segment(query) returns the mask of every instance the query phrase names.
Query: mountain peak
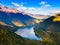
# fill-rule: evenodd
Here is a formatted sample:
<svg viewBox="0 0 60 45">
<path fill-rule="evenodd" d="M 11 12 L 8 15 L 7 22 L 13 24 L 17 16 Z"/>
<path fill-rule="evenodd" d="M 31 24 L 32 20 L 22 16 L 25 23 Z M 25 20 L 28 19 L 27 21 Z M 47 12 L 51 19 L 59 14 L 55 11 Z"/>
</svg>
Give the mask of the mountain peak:
<svg viewBox="0 0 60 45">
<path fill-rule="evenodd" d="M 0 11 L 3 11 L 9 13 L 10 12 L 17 13 L 20 12 L 16 9 L 11 8 L 3 6 L 0 5 Z"/>
<path fill-rule="evenodd" d="M 60 14 L 56 14 L 53 19 L 54 22 L 59 21 L 60 21 Z"/>
</svg>

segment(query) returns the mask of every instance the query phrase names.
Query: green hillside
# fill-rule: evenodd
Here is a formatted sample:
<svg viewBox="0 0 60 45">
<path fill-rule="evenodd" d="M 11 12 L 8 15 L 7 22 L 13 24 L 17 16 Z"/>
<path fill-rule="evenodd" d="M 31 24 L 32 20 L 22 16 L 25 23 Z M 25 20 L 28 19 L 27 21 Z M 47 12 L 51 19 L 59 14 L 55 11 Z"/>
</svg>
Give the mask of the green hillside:
<svg viewBox="0 0 60 45">
<path fill-rule="evenodd" d="M 4 26 L 0 26 L 0 45 L 54 45 L 54 43 L 47 42 L 45 41 L 46 42 L 43 41 L 31 40 L 23 38 L 20 36 L 12 32 L 8 29 L 3 27 Z"/>
<path fill-rule="evenodd" d="M 10 29 L 5 28 L 2 26 L 0 26 L 0 45 L 40 45 L 42 43 L 40 41 L 32 40 L 25 39 L 18 35 L 10 31 L 8 30 Z"/>
<path fill-rule="evenodd" d="M 60 45 L 60 20 L 57 19 L 60 17 L 60 14 L 57 14 L 58 17 L 54 16 L 51 17 L 40 23 L 36 25 L 35 29 L 34 27 L 36 35 L 42 37 L 42 41 L 45 42 L 54 43 L 54 45 Z"/>
<path fill-rule="evenodd" d="M 23 45 L 24 39 L 22 37 L 18 36 L 14 33 L 10 32 L 9 30 L 2 27 L 0 27 L 0 45 L 16 45 L 20 44 Z"/>
</svg>

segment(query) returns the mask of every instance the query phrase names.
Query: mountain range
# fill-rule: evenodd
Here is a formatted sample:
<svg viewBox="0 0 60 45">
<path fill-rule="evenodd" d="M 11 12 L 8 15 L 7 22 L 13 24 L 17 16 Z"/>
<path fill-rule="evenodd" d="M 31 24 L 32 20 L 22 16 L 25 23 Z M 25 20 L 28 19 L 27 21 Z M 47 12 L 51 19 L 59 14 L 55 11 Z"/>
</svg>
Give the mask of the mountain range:
<svg viewBox="0 0 60 45">
<path fill-rule="evenodd" d="M 36 35 L 43 38 L 41 39 L 45 42 L 56 43 L 56 45 L 60 45 L 60 35 L 59 37 L 60 33 L 60 14 L 56 14 L 55 16 L 51 16 L 51 17 L 38 24 L 36 24 L 35 29 L 34 27 Z"/>
<path fill-rule="evenodd" d="M 38 19 L 34 18 L 35 17 L 30 16 L 27 14 L 20 13 L 18 10 L 9 8 L 7 7 L 0 7 L 0 42 L 1 40 L 0 44 L 3 45 L 60 45 L 60 14 L 56 14 L 55 16 L 52 16 L 46 19 L 45 17 L 44 20 L 45 21 L 39 22 L 42 20 Z M 30 40 L 26 38 L 24 38 L 20 36 L 15 33 L 14 32 L 18 29 L 19 29 L 23 27 L 32 26 L 34 25 L 34 29 L 36 36 L 41 37 L 42 38 L 41 42 L 40 40 Z"/>
</svg>

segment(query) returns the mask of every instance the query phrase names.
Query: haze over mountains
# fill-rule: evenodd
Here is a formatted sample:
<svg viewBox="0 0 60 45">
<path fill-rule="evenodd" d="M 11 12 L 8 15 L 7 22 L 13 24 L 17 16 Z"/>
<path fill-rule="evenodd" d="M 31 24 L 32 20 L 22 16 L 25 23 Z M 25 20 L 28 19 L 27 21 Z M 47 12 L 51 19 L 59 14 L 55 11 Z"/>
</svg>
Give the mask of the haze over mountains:
<svg viewBox="0 0 60 45">
<path fill-rule="evenodd" d="M 51 16 L 44 16 L 44 15 L 35 15 L 35 14 L 26 13 L 26 12 L 20 12 L 17 9 L 9 8 L 10 7 L 0 6 L 0 22 L 6 23 L 5 24 L 9 24 L 9 25 L 24 26 L 27 25 L 28 26 L 28 25 L 33 25 L 34 23 L 39 23 L 40 21 L 39 20 L 43 20 Z M 40 16 L 41 18 L 39 18 Z M 38 19 L 40 19 L 38 20 Z M 28 22 L 28 23 L 27 22 Z"/>
<path fill-rule="evenodd" d="M 20 12 L 18 10 L 15 9 L 9 8 L 8 7 L 0 7 L 0 30 L 1 30 L 1 33 L 0 33 L 1 35 L 0 36 L 1 36 L 1 43 L 0 44 L 2 45 L 3 44 L 4 45 L 4 44 L 6 45 L 9 44 L 9 45 L 11 44 L 12 45 L 14 44 L 14 45 L 20 45 L 21 44 L 21 45 L 37 45 L 38 44 L 38 45 L 41 45 L 42 44 L 42 45 L 60 45 L 60 36 L 59 35 L 60 35 L 60 14 L 57 14 L 57 15 L 53 16 L 50 17 L 50 16 L 45 16 L 45 15 L 43 16 L 42 15 L 39 15 L 37 16 L 37 15 L 30 14 L 25 12 Z M 38 40 L 38 38 L 37 37 L 39 37 L 40 38 L 41 36 L 42 40 L 36 41 L 36 40 L 29 40 L 29 39 L 23 38 L 24 36 L 26 36 L 30 38 L 29 36 L 31 36 L 32 39 L 34 39 L 35 38 L 36 39 Z M 25 27 L 34 26 L 34 28 L 32 27 L 32 30 L 30 28 L 29 29 Z M 24 30 L 22 29 L 22 30 L 20 30 L 21 28 L 26 28 L 26 29 L 24 29 Z M 41 20 L 45 20 L 41 22 Z M 28 32 L 33 31 L 31 33 Z M 12 32 L 16 32 L 16 34 Z M 23 34 L 24 36 L 20 35 Z M 39 19 L 38 17 L 40 17 Z M 19 31 L 21 31 L 20 33 Z M 33 30 L 33 29 L 35 29 Z M 28 31 L 26 32 L 26 31 Z M 4 34 L 2 35 L 2 34 Z M 19 34 L 17 35 L 17 34 Z M 26 35 L 26 34 L 28 34 Z M 13 35 L 11 36 L 11 35 Z M 37 35 L 35 36 L 35 35 Z M 5 37 L 5 36 L 7 36 Z M 33 37 L 34 36 L 34 38 Z M 19 41 L 21 41 L 19 42 Z M 48 18 L 49 17 L 49 18 Z M 18 29 L 19 29 L 19 30 Z M 26 29 L 27 29 L 27 30 Z M 29 29 L 30 29 L 30 30 Z M 18 31 L 17 30 L 18 30 Z M 23 30 L 23 31 L 22 30 Z M 19 33 L 18 32 L 19 32 Z M 22 32 L 22 33 L 21 33 Z M 34 33 L 35 32 L 35 33 Z M 25 34 L 25 35 L 24 34 Z M 19 36 L 18 36 L 19 35 Z M 27 35 L 28 35 L 28 36 Z M 22 37 L 21 36 L 22 36 Z M 36 36 L 37 36 L 37 37 Z M 11 39 L 11 40 L 10 40 Z M 14 40 L 13 40 L 14 39 Z M 13 41 L 12 41 L 13 40 Z M 5 42 L 5 43 L 4 43 Z M 13 43 L 14 42 L 14 43 Z"/>
<path fill-rule="evenodd" d="M 0 10 L 3 11 L 8 12 L 6 13 L 10 12 L 17 13 L 19 12 L 23 14 L 26 14 L 33 17 L 34 18 L 40 19 L 37 17 L 44 16 L 41 18 L 45 17 L 43 18 L 48 18 L 50 16 L 48 15 L 44 15 L 40 14 L 42 15 L 38 14 L 32 14 L 24 11 L 20 12 L 19 10 L 13 8 L 7 7 L 0 5 Z"/>
<path fill-rule="evenodd" d="M 5 7 L 0 7 L 0 21 L 7 23 L 7 24 L 13 24 L 16 25 L 17 24 L 17 25 L 21 23 L 21 24 L 28 25 L 30 24 L 30 21 L 33 21 L 35 19 L 27 15 L 26 13 L 24 16 L 22 13 L 16 12 L 17 10 L 15 11 L 15 9 L 8 8 L 6 9 Z M 29 22 L 29 24 L 26 23 Z M 20 23 L 19 22 L 20 22 Z M 18 24 L 17 23 L 18 23 Z"/>
</svg>

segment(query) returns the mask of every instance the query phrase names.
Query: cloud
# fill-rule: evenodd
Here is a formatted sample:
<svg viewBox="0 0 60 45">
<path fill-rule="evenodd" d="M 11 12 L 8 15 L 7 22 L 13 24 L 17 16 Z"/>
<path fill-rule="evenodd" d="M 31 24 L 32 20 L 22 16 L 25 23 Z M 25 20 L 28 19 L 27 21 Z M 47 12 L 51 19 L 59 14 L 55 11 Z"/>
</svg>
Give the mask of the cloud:
<svg viewBox="0 0 60 45">
<path fill-rule="evenodd" d="M 19 7 L 15 9 L 19 10 L 21 12 L 25 11 L 26 9 L 27 11 L 27 7 Z"/>
<path fill-rule="evenodd" d="M 5 6 L 1 3 L 0 2 L 0 7 L 4 7 Z"/>
<path fill-rule="evenodd" d="M 56 10 L 58 11 L 53 11 L 56 13 L 60 13 L 60 10 Z"/>
<path fill-rule="evenodd" d="M 47 3 L 45 1 L 41 1 L 40 4 L 44 4 L 43 5 Z"/>
<path fill-rule="evenodd" d="M 59 14 L 60 12 L 60 10 L 53 10 L 49 13 L 56 15 L 54 14 Z"/>
<path fill-rule="evenodd" d="M 17 10 L 19 10 L 21 12 L 26 10 L 27 8 L 28 7 L 24 7 L 23 4 L 25 3 L 21 2 L 21 4 L 16 3 L 12 2 L 11 4 L 13 4 Z"/>
<path fill-rule="evenodd" d="M 22 12 L 23 11 L 27 11 L 29 13 L 31 10 L 32 12 L 36 10 L 36 8 L 30 7 L 28 8 L 23 5 L 27 3 L 25 2 L 26 3 L 21 2 L 21 4 L 19 4 L 12 2 L 12 3 L 16 8 L 17 9 Z"/>
<path fill-rule="evenodd" d="M 13 4 L 15 6 L 19 7 L 20 5 L 16 3 L 12 2 L 11 4 Z"/>
<path fill-rule="evenodd" d="M 49 13 L 45 11 L 44 13 L 44 11 L 47 7 L 47 9 L 52 5 L 48 4 L 46 3 L 48 2 L 42 1 L 40 2 L 40 6 L 41 4 L 40 8 L 31 7 L 27 7 L 23 5 L 28 3 L 24 2 L 21 2 L 20 4 L 12 2 L 12 3 L 16 8 L 18 10 L 21 12 L 25 11 L 25 12 L 33 14 L 47 14 Z"/>
<path fill-rule="evenodd" d="M 24 4 L 27 4 L 27 2 L 21 2 L 20 4 L 13 2 L 10 3 L 14 5 L 14 6 L 21 7 L 19 6 L 23 7 Z"/>
<path fill-rule="evenodd" d="M 40 7 L 50 7 L 51 5 L 44 1 L 42 1 L 38 4 L 43 5 Z"/>
<path fill-rule="evenodd" d="M 28 10 L 33 11 L 37 10 L 35 9 L 37 8 L 28 8 Z"/>
<path fill-rule="evenodd" d="M 50 7 L 52 5 L 46 4 L 45 7 Z"/>
</svg>

